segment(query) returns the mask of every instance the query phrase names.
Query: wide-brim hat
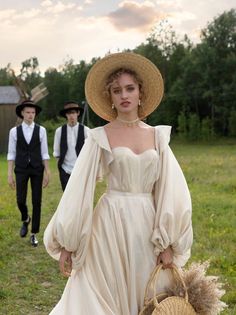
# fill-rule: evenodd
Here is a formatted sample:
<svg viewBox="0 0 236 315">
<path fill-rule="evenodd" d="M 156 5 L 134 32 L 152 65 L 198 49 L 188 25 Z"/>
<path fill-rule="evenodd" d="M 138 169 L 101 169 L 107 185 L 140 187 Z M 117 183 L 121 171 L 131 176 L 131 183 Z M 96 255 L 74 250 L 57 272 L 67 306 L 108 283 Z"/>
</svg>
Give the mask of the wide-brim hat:
<svg viewBox="0 0 236 315">
<path fill-rule="evenodd" d="M 82 115 L 84 111 L 85 110 L 81 107 L 80 107 L 78 103 L 74 101 L 68 101 L 64 103 L 64 108 L 59 112 L 62 117 L 66 118 L 66 113 L 72 110 L 77 110 L 75 111 L 80 112 L 80 115 Z"/>
<path fill-rule="evenodd" d="M 22 104 L 17 105 L 15 111 L 16 111 L 16 115 L 21 118 L 23 119 L 23 117 L 21 113 L 22 110 L 26 107 L 30 107 L 35 108 L 36 113 L 36 117 L 42 110 L 42 108 L 34 103 L 32 100 L 28 99 L 29 100 L 24 100 L 24 101 L 20 103 Z"/>
<path fill-rule="evenodd" d="M 141 98 L 142 110 L 139 114 L 140 119 L 144 118 L 154 111 L 156 107 L 160 104 L 164 91 L 164 87 L 162 75 L 156 66 L 148 59 L 138 54 L 128 52 L 126 53 L 117 53 L 111 54 L 97 61 L 90 70 L 87 76 L 85 84 L 85 93 L 87 101 L 90 106 L 97 115 L 108 121 L 115 120 L 117 113 L 112 107 L 111 101 L 104 92 L 107 79 L 111 73 L 121 68 L 134 70 L 143 82 L 142 88 L 144 92 Z"/>
</svg>

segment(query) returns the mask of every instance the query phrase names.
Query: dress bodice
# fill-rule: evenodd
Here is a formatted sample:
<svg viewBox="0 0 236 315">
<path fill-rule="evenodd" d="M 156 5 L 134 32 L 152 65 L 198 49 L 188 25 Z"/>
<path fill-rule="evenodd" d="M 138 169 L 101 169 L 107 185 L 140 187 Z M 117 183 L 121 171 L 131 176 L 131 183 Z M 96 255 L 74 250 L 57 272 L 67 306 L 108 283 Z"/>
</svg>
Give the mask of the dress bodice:
<svg viewBox="0 0 236 315">
<path fill-rule="evenodd" d="M 114 159 L 109 166 L 108 185 L 108 189 L 115 190 L 123 192 L 142 193 L 148 193 L 152 192 L 154 183 L 155 183 L 158 177 L 158 166 L 159 156 L 156 150 L 152 149 L 147 150 L 140 154 L 137 154 L 127 147 L 117 147 L 112 149 Z"/>
</svg>

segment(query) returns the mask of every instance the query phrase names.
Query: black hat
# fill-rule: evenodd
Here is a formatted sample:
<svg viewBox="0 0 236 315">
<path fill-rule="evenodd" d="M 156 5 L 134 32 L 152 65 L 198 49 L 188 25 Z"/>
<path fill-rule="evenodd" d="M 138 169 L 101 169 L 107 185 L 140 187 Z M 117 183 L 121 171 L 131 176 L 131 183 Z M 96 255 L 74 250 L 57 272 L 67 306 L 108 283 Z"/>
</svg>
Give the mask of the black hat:
<svg viewBox="0 0 236 315">
<path fill-rule="evenodd" d="M 26 107 L 31 107 L 35 108 L 36 112 L 36 116 L 37 115 L 42 111 L 42 108 L 34 103 L 32 100 L 28 99 L 23 101 L 22 102 L 22 103 L 16 106 L 16 115 L 21 118 L 23 119 L 23 117 L 21 113 L 22 110 Z"/>
<path fill-rule="evenodd" d="M 60 112 L 60 115 L 64 117 L 65 119 L 66 117 L 66 113 L 72 110 L 77 110 L 75 111 L 80 112 L 80 115 L 82 115 L 84 111 L 84 109 L 78 105 L 78 103 L 74 101 L 68 101 L 64 103 L 64 110 L 63 108 Z"/>
</svg>

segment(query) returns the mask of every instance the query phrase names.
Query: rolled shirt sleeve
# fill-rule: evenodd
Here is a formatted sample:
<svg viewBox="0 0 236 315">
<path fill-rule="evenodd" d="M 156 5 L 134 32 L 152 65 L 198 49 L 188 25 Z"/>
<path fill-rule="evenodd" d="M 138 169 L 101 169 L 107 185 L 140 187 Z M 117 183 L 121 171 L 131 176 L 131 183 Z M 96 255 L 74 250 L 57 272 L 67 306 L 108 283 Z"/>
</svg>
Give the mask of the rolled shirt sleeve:
<svg viewBox="0 0 236 315">
<path fill-rule="evenodd" d="M 17 139 L 16 134 L 16 127 L 15 127 L 11 129 L 9 133 L 8 151 L 7 158 L 8 161 L 14 161 L 16 157 L 16 143 Z"/>
<path fill-rule="evenodd" d="M 49 160 L 50 158 L 48 151 L 47 135 L 46 130 L 44 127 L 40 126 L 40 136 L 41 148 L 41 152 L 42 160 Z"/>
<path fill-rule="evenodd" d="M 59 158 L 60 156 L 60 147 L 61 131 L 62 127 L 60 127 L 56 129 L 54 137 L 53 151 L 53 155 L 55 158 Z"/>
</svg>

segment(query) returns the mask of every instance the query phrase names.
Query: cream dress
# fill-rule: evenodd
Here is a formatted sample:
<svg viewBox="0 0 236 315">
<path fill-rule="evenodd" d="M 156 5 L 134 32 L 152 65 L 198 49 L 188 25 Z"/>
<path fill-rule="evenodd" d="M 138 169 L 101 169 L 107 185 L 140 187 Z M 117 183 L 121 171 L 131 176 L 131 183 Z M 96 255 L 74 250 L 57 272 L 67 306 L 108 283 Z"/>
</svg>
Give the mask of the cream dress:
<svg viewBox="0 0 236 315">
<path fill-rule="evenodd" d="M 68 184 L 57 209 L 44 234 L 44 243 L 49 254 L 55 259 L 59 259 L 61 246 L 72 252 L 73 270 L 60 300 L 50 314 L 59 315 L 137 315 L 143 304 L 145 287 L 151 272 L 156 264 L 157 255 L 170 244 L 174 251 L 174 262 L 179 266 L 184 265 L 189 258 L 192 241 L 191 210 L 191 200 L 184 176 L 168 144 L 171 128 L 167 126 L 156 126 L 155 131 L 156 149 L 151 149 L 137 155 L 127 147 L 110 148 L 104 127 L 99 127 L 91 130 L 77 161 Z M 94 193 L 96 180 L 107 177 L 108 186 L 106 193 L 102 195 L 94 210 L 93 208 Z M 171 273 L 167 270 L 162 272 L 158 285 L 158 291 L 163 291 L 171 280 Z"/>
</svg>

